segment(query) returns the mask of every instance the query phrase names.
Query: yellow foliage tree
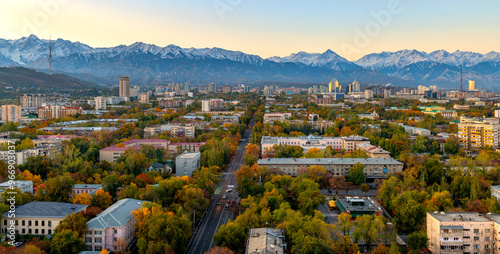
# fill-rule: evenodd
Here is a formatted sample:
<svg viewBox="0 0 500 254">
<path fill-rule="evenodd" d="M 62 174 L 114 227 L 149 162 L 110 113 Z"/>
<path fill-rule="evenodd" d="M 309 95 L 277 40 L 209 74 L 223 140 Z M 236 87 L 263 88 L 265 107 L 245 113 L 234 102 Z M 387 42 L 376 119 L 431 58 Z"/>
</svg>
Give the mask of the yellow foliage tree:
<svg viewBox="0 0 500 254">
<path fill-rule="evenodd" d="M 73 197 L 72 202 L 74 204 L 91 205 L 91 195 L 87 193 L 82 193 Z"/>
</svg>

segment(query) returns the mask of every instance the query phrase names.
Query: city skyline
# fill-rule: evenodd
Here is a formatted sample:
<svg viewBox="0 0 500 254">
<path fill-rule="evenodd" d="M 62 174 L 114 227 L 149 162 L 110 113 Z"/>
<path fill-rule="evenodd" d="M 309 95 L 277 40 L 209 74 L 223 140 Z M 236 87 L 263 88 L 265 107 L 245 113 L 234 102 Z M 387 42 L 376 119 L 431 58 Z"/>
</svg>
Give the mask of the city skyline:
<svg viewBox="0 0 500 254">
<path fill-rule="evenodd" d="M 163 46 L 174 44 L 184 48 L 193 47 L 197 48 L 216 47 L 258 55 L 264 58 L 275 56 L 284 57 L 296 52 L 321 53 L 329 49 L 350 61 L 357 60 L 366 54 L 409 49 L 430 52 L 441 49 L 451 52 L 458 50 L 485 53 L 492 51 L 500 51 L 500 45 L 494 43 L 500 39 L 500 35 L 492 32 L 498 29 L 500 17 L 496 16 L 493 7 L 500 4 L 489 0 L 488 9 L 480 4 L 463 1 L 444 1 L 440 2 L 422 1 L 417 2 L 389 0 L 366 3 L 358 5 L 343 1 L 302 3 L 298 1 L 279 1 L 268 3 L 261 1 L 197 1 L 188 3 L 168 1 L 150 1 L 146 4 L 129 1 L 108 1 L 104 3 L 92 0 L 84 2 L 55 0 L 48 1 L 43 5 L 33 0 L 3 3 L 0 22 L 10 25 L 0 27 L 0 38 L 17 39 L 32 33 L 41 38 L 62 38 L 87 44 L 93 47 L 110 47 L 123 44 L 128 45 L 138 41 Z"/>
</svg>

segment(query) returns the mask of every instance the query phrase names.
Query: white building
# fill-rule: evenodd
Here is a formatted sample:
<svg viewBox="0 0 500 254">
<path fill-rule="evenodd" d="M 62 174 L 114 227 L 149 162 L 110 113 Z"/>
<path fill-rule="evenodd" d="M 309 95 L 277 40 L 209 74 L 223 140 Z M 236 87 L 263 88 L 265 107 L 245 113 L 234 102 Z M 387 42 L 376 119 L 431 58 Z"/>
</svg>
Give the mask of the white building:
<svg viewBox="0 0 500 254">
<path fill-rule="evenodd" d="M 210 112 L 210 100 L 202 100 L 202 111 L 205 112 Z"/>
<path fill-rule="evenodd" d="M 13 180 L 12 188 L 16 188 L 20 189 L 23 193 L 33 193 L 33 183 L 32 181 L 16 180 L 14 182 Z M 6 190 L 11 188 L 11 183 L 10 185 L 9 181 L 5 181 L 7 182 L 0 183 L 0 192 L 2 192 Z"/>
<path fill-rule="evenodd" d="M 185 152 L 176 157 L 176 176 L 177 176 L 181 177 L 186 175 L 190 177 L 191 177 L 193 173 L 196 169 L 200 167 L 200 163 L 201 153 L 199 152 Z"/>
<path fill-rule="evenodd" d="M 95 98 L 95 110 L 100 110 L 100 109 L 104 110 L 106 109 L 106 105 L 107 99 L 104 97 L 103 97 L 100 96 Z"/>
</svg>

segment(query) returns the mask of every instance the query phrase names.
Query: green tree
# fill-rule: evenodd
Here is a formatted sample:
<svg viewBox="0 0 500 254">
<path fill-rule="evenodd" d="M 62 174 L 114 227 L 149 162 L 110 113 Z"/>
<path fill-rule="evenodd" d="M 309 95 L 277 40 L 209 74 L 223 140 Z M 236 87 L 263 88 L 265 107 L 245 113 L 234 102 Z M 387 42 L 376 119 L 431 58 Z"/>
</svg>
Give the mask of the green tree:
<svg viewBox="0 0 500 254">
<path fill-rule="evenodd" d="M 412 232 L 408 237 L 407 242 L 409 250 L 413 253 L 420 253 L 419 251 L 425 248 L 427 248 L 428 244 L 428 240 L 429 241 L 425 232 Z"/>
<path fill-rule="evenodd" d="M 352 184 L 359 185 L 365 182 L 364 165 L 358 162 L 351 167 L 349 177 L 350 181 L 354 183 Z"/>
<path fill-rule="evenodd" d="M 351 228 L 354 226 L 354 223 L 351 221 L 352 217 L 349 213 L 342 213 L 338 215 L 338 218 L 337 227 L 340 229 L 344 236 L 348 236 L 350 233 Z"/>
<path fill-rule="evenodd" d="M 35 195 L 34 198 L 39 201 L 66 202 L 70 202 L 70 194 L 71 196 L 73 186 L 75 182 L 69 175 L 64 175 L 48 179 L 43 185 L 39 186 Z"/>
<path fill-rule="evenodd" d="M 244 243 L 247 238 L 246 229 L 234 222 L 230 221 L 226 224 L 221 226 L 217 232 L 214 236 L 214 242 L 217 246 L 226 247 L 230 249 L 236 253 L 243 248 Z"/>
<path fill-rule="evenodd" d="M 59 254 L 77 253 L 85 249 L 85 244 L 82 237 L 78 235 L 78 232 L 70 230 L 63 230 L 57 233 L 53 238 L 51 244 L 52 253 Z"/>
<path fill-rule="evenodd" d="M 362 215 L 364 216 L 357 216 L 355 221 L 357 226 L 354 232 L 354 238 L 356 242 L 360 239 L 364 240 L 366 244 L 368 250 L 370 250 L 373 242 L 375 240 L 378 238 L 378 232 L 382 231 L 386 227 L 382 217 L 380 216 Z"/>
<path fill-rule="evenodd" d="M 117 175 L 115 174 L 110 174 L 103 179 L 102 183 L 102 187 L 104 191 L 109 192 L 112 197 L 116 197 L 116 196 L 118 189 L 121 185 L 118 179 L 119 179 Z"/>
<path fill-rule="evenodd" d="M 364 183 L 360 185 L 360 190 L 366 194 L 369 190 L 369 188 L 368 184 Z"/>
<path fill-rule="evenodd" d="M 453 136 L 450 136 L 446 141 L 444 145 L 444 147 L 445 153 L 452 154 L 457 154 L 459 150 L 459 143 L 457 138 Z"/>
</svg>

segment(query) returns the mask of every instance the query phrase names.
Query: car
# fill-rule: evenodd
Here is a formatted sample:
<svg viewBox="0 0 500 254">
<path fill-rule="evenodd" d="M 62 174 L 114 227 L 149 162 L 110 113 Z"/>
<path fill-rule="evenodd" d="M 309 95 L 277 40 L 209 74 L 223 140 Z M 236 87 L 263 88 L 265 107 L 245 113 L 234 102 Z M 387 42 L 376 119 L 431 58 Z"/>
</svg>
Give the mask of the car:
<svg viewBox="0 0 500 254">
<path fill-rule="evenodd" d="M 15 247 L 19 247 L 24 243 L 22 242 L 15 242 L 14 245 Z"/>
<path fill-rule="evenodd" d="M 226 192 L 232 192 L 232 189 L 227 189 Z"/>
<path fill-rule="evenodd" d="M 226 197 L 226 195 L 224 195 L 223 194 L 222 199 L 225 199 Z"/>
<path fill-rule="evenodd" d="M 222 203 L 219 201 L 217 201 L 216 205 L 220 205 Z"/>
<path fill-rule="evenodd" d="M 229 208 L 229 204 L 227 202 L 225 205 L 226 208 Z"/>
<path fill-rule="evenodd" d="M 231 206 L 234 207 L 236 202 L 234 201 L 236 200 L 232 200 L 231 202 Z"/>
</svg>

